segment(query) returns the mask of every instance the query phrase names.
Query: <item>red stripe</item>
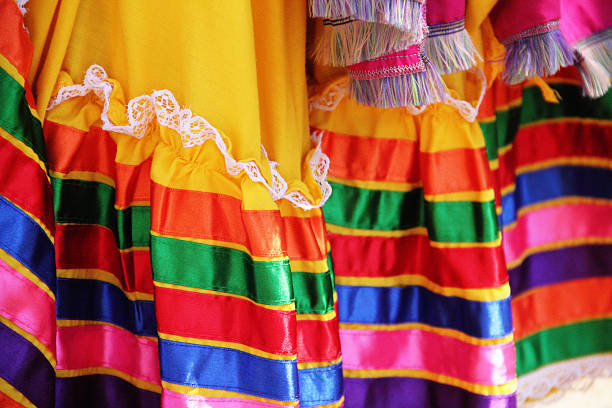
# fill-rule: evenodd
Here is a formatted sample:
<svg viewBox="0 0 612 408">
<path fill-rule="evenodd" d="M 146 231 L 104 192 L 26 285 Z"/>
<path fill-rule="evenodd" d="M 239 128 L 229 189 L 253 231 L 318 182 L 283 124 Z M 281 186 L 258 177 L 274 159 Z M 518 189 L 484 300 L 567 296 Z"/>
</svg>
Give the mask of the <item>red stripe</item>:
<svg viewBox="0 0 612 408">
<path fill-rule="evenodd" d="M 130 205 L 133 201 L 149 201 L 151 158 L 138 165 L 131 165 L 115 162 L 117 147 L 110 134 L 98 127 L 91 127 L 89 131 L 85 131 L 46 120 L 44 127 L 44 131 L 47 142 L 47 151 L 50 169 L 62 173 L 68 173 L 72 171 L 82 171 L 93 172 L 104 175 L 115 181 L 116 187 L 116 205 L 123 207 Z"/>
<path fill-rule="evenodd" d="M 488 118 L 495 115 L 498 108 L 502 107 L 504 111 L 507 110 L 506 105 L 522 96 L 523 84 L 510 86 L 497 79 L 487 91 L 480 106 L 478 114 L 478 119 L 484 118 Z"/>
<path fill-rule="evenodd" d="M 158 330 L 163 333 L 195 338 L 238 343 L 259 349 L 270 353 L 282 355 L 292 355 L 296 353 L 295 342 L 296 329 L 295 324 L 295 312 L 266 309 L 247 300 L 234 297 L 200 293 L 157 287 L 155 293 Z"/>
<path fill-rule="evenodd" d="M 0 0 L 0 53 L 5 56 L 21 75 L 25 80 L 28 76 L 33 53 L 33 48 L 28 35 L 23 26 L 23 17 L 14 0 Z"/>
<path fill-rule="evenodd" d="M 322 149 L 331 159 L 329 174 L 336 177 L 363 180 L 370 180 L 413 183 L 419 181 L 418 154 L 418 145 L 415 141 L 352 136 L 326 131 L 322 139 Z"/>
<path fill-rule="evenodd" d="M 121 283 L 125 291 L 135 291 L 152 294 L 153 292 L 152 276 L 149 251 L 132 251 L 124 253 L 120 253 L 116 246 L 115 238 L 113 232 L 104 227 L 95 225 L 63 225 L 59 224 L 56 229 L 55 245 L 56 249 L 56 264 L 58 269 L 98 269 L 106 271 L 114 275 Z"/>
<path fill-rule="evenodd" d="M 512 300 L 512 307 L 515 330 L 515 339 L 518 340 L 538 331 L 555 326 L 611 315 L 612 311 L 612 277 L 604 277 L 602 278 L 593 278 L 570 281 L 542 287 L 533 290 Z"/>
<path fill-rule="evenodd" d="M 336 276 L 371 277 L 388 277 L 409 274 L 423 275 L 438 285 L 462 288 L 487 288 L 499 286 L 507 282 L 507 274 L 501 247 L 489 248 L 482 247 L 464 248 L 435 248 L 430 246 L 428 238 L 421 235 L 413 235 L 399 238 L 347 236 L 328 233 L 334 264 L 334 272 Z"/>
<path fill-rule="evenodd" d="M 297 323 L 297 340 L 298 362 L 327 362 L 332 361 L 340 357 L 340 346 L 338 320 L 336 318 L 326 321 L 312 320 L 299 320 Z"/>
<path fill-rule="evenodd" d="M 22 408 L 25 406 L 19 403 L 18 403 L 11 398 L 7 396 L 7 395 L 0 391 L 0 406 L 4 408 Z"/>
<path fill-rule="evenodd" d="M 2 177 L 0 184 L 0 194 L 39 219 L 48 230 L 54 231 L 54 221 L 53 206 L 51 202 L 52 193 L 51 188 L 44 171 L 37 162 L 28 157 L 7 140 L 0 136 L 0 173 Z"/>
</svg>

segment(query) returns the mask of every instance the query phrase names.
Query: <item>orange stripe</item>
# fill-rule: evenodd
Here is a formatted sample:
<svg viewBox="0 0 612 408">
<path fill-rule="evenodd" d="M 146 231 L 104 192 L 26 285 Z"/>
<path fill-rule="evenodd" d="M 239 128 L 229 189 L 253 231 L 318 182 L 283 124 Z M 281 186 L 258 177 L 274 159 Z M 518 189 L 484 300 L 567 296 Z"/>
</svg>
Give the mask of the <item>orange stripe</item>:
<svg viewBox="0 0 612 408">
<path fill-rule="evenodd" d="M 565 282 L 533 289 L 520 295 L 512 300 L 512 307 L 515 329 L 515 338 L 518 340 L 543 329 L 602 316 L 612 315 L 612 277 L 599 277 Z"/>
</svg>

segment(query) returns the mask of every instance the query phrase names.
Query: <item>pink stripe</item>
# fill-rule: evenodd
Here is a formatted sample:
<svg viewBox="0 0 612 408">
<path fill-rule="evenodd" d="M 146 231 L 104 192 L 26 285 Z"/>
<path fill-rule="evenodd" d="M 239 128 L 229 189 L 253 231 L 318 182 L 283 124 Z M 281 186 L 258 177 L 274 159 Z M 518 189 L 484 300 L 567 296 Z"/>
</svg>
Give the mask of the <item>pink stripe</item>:
<svg viewBox="0 0 612 408">
<path fill-rule="evenodd" d="M 380 57 L 348 66 L 349 71 L 352 76 L 358 79 L 367 79 L 387 77 L 423 71 L 425 69 L 420 57 L 420 45 L 413 45 L 404 50 L 384 55 Z"/>
<path fill-rule="evenodd" d="M 350 330 L 342 329 L 340 333 L 344 369 L 368 369 L 372 370 L 395 369 L 408 369 L 423 370 L 449 376 L 476 384 L 496 385 L 505 384 L 515 377 L 515 350 L 512 342 L 498 345 L 477 346 L 449 337 L 421 330 L 372 331 L 366 330 Z"/>
<path fill-rule="evenodd" d="M 35 337 L 55 355 L 55 322 L 56 310 L 55 301 L 45 292 L 24 276 L 0 259 L 0 314 L 10 320 L 15 324 Z"/>
<path fill-rule="evenodd" d="M 161 384 L 160 379 L 157 342 L 144 338 L 140 338 L 123 329 L 107 325 L 92 325 L 88 326 L 57 327 L 57 368 L 69 370 L 82 369 L 92 367 L 105 367 L 119 370 L 135 378 L 155 384 Z"/>
<path fill-rule="evenodd" d="M 273 408 L 278 408 L 280 405 L 244 399 L 232 398 L 212 398 L 200 396 L 181 394 L 170 390 L 164 389 L 162 393 L 162 406 L 166 408 L 172 408 L 201 407 L 214 408 L 221 407 L 225 408 L 230 407 L 250 407 Z"/>
<path fill-rule="evenodd" d="M 612 223 L 606 221 L 612 219 L 612 206 L 608 205 L 580 204 L 567 204 L 531 211 L 520 216 L 515 227 L 504 232 L 503 243 L 507 263 L 511 263 L 518 258 L 528 249 L 533 247 L 563 241 L 591 237 L 612 237 Z"/>
<path fill-rule="evenodd" d="M 428 25 L 432 25 L 442 23 L 448 23 L 465 18 L 465 0 L 427 0 L 427 21 Z"/>
</svg>

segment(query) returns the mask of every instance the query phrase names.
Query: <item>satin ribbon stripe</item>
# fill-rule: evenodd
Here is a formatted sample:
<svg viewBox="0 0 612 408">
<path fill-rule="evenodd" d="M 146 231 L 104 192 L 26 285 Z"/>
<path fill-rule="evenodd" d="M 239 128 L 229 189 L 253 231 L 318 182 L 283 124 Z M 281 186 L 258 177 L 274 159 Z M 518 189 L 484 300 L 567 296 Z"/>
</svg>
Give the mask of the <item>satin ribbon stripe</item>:
<svg viewBox="0 0 612 408">
<path fill-rule="evenodd" d="M 57 333 L 58 353 L 58 370 L 78 370 L 90 367 L 105 367 L 121 371 L 132 377 L 153 384 L 160 384 L 157 341 L 136 336 L 129 331 L 109 325 L 100 324 L 98 325 L 72 326 L 58 327 Z"/>
<path fill-rule="evenodd" d="M 5 252 L 18 261 L 36 276 L 54 293 L 56 288 L 55 277 L 55 264 L 53 244 L 41 226 L 4 197 L 0 196 L 0 232 L 0 248 Z"/>
<path fill-rule="evenodd" d="M 514 363 L 515 359 L 514 346 L 512 342 L 495 345 L 473 345 L 454 338 L 427 331 L 413 330 L 380 331 L 358 330 L 341 330 L 340 334 L 344 359 L 344 369 L 366 370 L 409 369 L 429 371 L 477 384 L 502 385 L 514 379 L 515 373 Z M 505 365 L 498 365 L 494 361 L 506 361 Z"/>
<path fill-rule="evenodd" d="M 612 318 L 591 320 L 559 326 L 538 332 L 516 342 L 517 356 L 517 375 L 520 376 L 528 373 L 544 365 L 564 360 L 600 353 L 605 353 L 612 349 L 612 338 L 609 334 L 612 330 Z"/>
<path fill-rule="evenodd" d="M 105 282 L 94 280 L 58 278 L 57 318 L 72 320 L 93 320 L 111 323 L 123 328 L 137 335 L 156 337 L 156 321 L 153 301 L 132 301 L 128 299 L 123 291 L 114 285 Z"/>
<path fill-rule="evenodd" d="M 297 338 L 296 338 L 298 357 L 298 363 L 322 363 L 320 368 L 323 368 L 339 358 L 340 347 L 340 343 L 338 335 L 338 320 L 336 318 L 329 320 L 297 320 Z"/>
<path fill-rule="evenodd" d="M 342 400 L 343 396 L 343 387 L 342 364 L 336 364 L 326 367 L 321 367 L 298 370 L 298 375 L 300 398 L 300 407 L 317 407 L 336 403 Z"/>
<path fill-rule="evenodd" d="M 291 356 L 296 354 L 294 339 L 296 334 L 295 311 L 274 310 L 263 308 L 247 300 L 233 297 L 184 291 L 161 287 L 156 287 L 156 307 L 159 332 L 179 336 L 241 344 L 261 350 L 267 353 Z M 260 330 L 251 330 L 246 326 L 235 322 L 256 321 Z M 204 309 L 207 313 L 198 313 Z"/>
<path fill-rule="evenodd" d="M 295 360 L 291 361 L 273 360 L 251 355 L 247 353 L 231 349 L 171 341 L 161 339 L 159 343 L 161 372 L 162 380 L 171 383 L 193 387 L 206 388 L 237 392 L 282 401 L 296 401 L 298 397 L 298 386 L 297 369 Z"/>
<path fill-rule="evenodd" d="M 92 395 L 96 395 L 96 402 L 102 406 L 110 406 L 118 408 L 149 407 L 155 407 L 160 406 L 160 394 L 155 392 L 139 388 L 122 379 L 115 376 L 104 374 L 92 374 L 80 376 L 57 378 L 55 397 L 57 407 L 75 407 L 87 406 L 91 404 Z"/>
<path fill-rule="evenodd" d="M 352 236 L 329 233 L 327 237 L 330 241 L 334 258 L 334 272 L 337 277 L 394 278 L 412 274 L 422 276 L 439 286 L 467 289 L 487 289 L 493 287 L 499 287 L 507 282 L 501 247 L 487 248 L 482 247 L 464 248 L 442 248 L 432 247 L 426 235 L 413 235 L 395 238 L 385 237 Z M 471 274 L 465 274 L 464 270 L 470 270 Z M 404 261 L 411 258 L 410 264 Z M 353 254 L 359 254 L 358 258 Z"/>
<path fill-rule="evenodd" d="M 96 225 L 58 224 L 56 231 L 56 265 L 58 270 L 65 270 L 65 275 L 92 275 L 91 270 L 104 272 L 113 275 L 121 288 L 126 292 L 138 292 L 153 294 L 153 286 L 151 276 L 151 262 L 148 248 L 137 248 L 137 250 L 123 251 L 118 251 L 116 244 L 116 238 L 112 231 L 107 228 Z M 110 282 L 110 278 L 105 280 Z"/>
<path fill-rule="evenodd" d="M 529 256 L 517 266 L 508 271 L 513 296 L 518 296 L 533 289 L 578 279 L 586 279 L 596 277 L 607 277 L 612 276 L 612 268 L 608 267 L 612 264 L 612 246 L 600 244 L 586 244 L 588 245 L 573 246 L 536 253 Z"/>
<path fill-rule="evenodd" d="M 59 179 L 52 176 L 51 183 L 53 192 L 56 222 L 60 224 L 95 224 L 109 228 L 115 235 L 118 249 L 125 249 L 135 246 L 140 247 L 149 246 L 150 216 L 150 206 L 138 206 L 128 207 L 122 210 L 115 210 L 115 189 L 107 184 L 93 181 L 69 179 Z"/>
<path fill-rule="evenodd" d="M 8 139 L 9 135 L 0 130 L 0 172 L 3 176 L 0 186 L 0 194 L 25 211 L 45 230 L 51 240 L 54 228 L 54 219 L 52 207 L 46 204 L 47 200 L 51 196 L 51 192 L 48 177 L 45 171 L 27 152 L 22 150 Z M 24 146 L 26 150 L 31 150 Z"/>
<path fill-rule="evenodd" d="M 17 391 L 9 384 L 5 382 L 0 378 L 0 406 L 7 408 L 36 408 L 32 403 L 27 400 L 27 398 Z"/>
<path fill-rule="evenodd" d="M 443 328 L 455 329 L 471 336 L 486 339 L 504 337 L 512 332 L 510 299 L 486 302 L 471 301 L 454 297 L 447 297 L 436 294 L 422 287 L 417 286 L 382 288 L 337 285 L 339 317 L 339 321 L 343 323 L 382 324 L 421 323 Z"/>
<path fill-rule="evenodd" d="M 173 408 L 181 408 L 187 406 L 201 406 L 213 408 L 225 408 L 229 405 L 262 408 L 275 408 L 286 405 L 277 404 L 270 402 L 258 401 L 250 399 L 231 397 L 207 397 L 199 395 L 191 395 L 189 394 L 176 392 L 169 389 L 165 389 L 162 398 L 162 403 L 164 407 Z"/>
<path fill-rule="evenodd" d="M 55 374 L 54 369 L 42 353 L 33 345 L 24 338 L 0 322 L 0 360 L 4 362 L 0 366 L 0 377 L 10 384 L 37 407 L 44 408 L 54 408 L 54 384 Z M 25 371 L 23 367 L 29 367 Z"/>
<path fill-rule="evenodd" d="M 9 60 L 23 78 L 27 78 L 30 70 L 33 48 L 28 35 L 23 26 L 23 16 L 15 1 L 7 0 L 2 0 L 0 3 L 0 36 L 3 40 L 0 44 L 0 53 Z"/>
<path fill-rule="evenodd" d="M 600 221 L 612 218 L 612 206 L 591 204 L 579 204 L 567 204 L 534 210 L 520 216 L 515 227 L 504 230 L 504 245 L 506 260 L 509 268 L 513 268 L 521 260 L 523 255 L 532 248 L 564 241 L 568 241 L 580 239 L 612 237 L 612 225 Z M 572 228 L 567 227 L 571 222 Z"/>
<path fill-rule="evenodd" d="M 453 202 L 430 202 L 425 200 L 422 189 L 415 189 L 409 192 L 401 192 L 377 190 L 366 190 L 340 184 L 330 183 L 335 191 L 326 204 L 324 212 L 327 223 L 355 229 L 392 231 L 393 230 L 404 230 L 416 227 L 427 227 L 429 236 L 432 241 L 443 242 L 489 242 L 498 240 L 498 233 L 494 201 L 482 202 L 457 201 Z M 346 210 L 347 204 L 351 203 L 351 211 Z"/>
<path fill-rule="evenodd" d="M 344 378 L 344 386 L 347 406 L 358 408 L 386 408 L 394 405 L 399 401 L 410 401 L 411 407 L 434 407 L 438 408 L 467 406 L 477 408 L 512 408 L 516 406 L 515 394 L 503 395 L 482 395 L 458 387 L 420 378 L 400 377 L 387 377 L 385 378 Z"/>
<path fill-rule="evenodd" d="M 612 169 L 608 169 L 580 166 L 557 166 L 536 171 L 521 174 L 516 176 L 514 191 L 501 198 L 503 226 L 507 226 L 517 220 L 517 214 L 523 208 L 535 204 L 564 197 L 588 197 L 612 200 Z"/>
<path fill-rule="evenodd" d="M 0 95 L 2 95 L 3 104 L 3 108 L 0 112 L 0 127 L 32 149 L 43 163 L 47 164 L 45 145 L 41 124 L 39 120 L 32 115 L 29 103 L 26 97 L 26 90 L 5 71 L 0 68 Z"/>
<path fill-rule="evenodd" d="M 567 281 L 534 289 L 512 299 L 512 307 L 515 326 L 515 338 L 519 340 L 536 332 L 552 327 L 590 319 L 600 318 L 607 315 L 612 316 L 612 297 L 606 295 L 612 291 L 612 276 Z"/>
<path fill-rule="evenodd" d="M 258 303 L 273 305 L 282 305 L 291 304 L 294 300 L 288 260 L 260 261 L 255 261 L 246 253 L 235 249 L 204 244 L 183 240 L 153 235 L 151 249 L 152 263 L 155 281 L 172 284 L 228 293 L 246 297 Z"/>
<path fill-rule="evenodd" d="M 299 314 L 326 314 L 333 311 L 334 303 L 333 299 L 334 285 L 334 279 L 332 271 L 324 273 L 292 272 L 291 275 L 296 305 L 296 312 Z"/>
</svg>

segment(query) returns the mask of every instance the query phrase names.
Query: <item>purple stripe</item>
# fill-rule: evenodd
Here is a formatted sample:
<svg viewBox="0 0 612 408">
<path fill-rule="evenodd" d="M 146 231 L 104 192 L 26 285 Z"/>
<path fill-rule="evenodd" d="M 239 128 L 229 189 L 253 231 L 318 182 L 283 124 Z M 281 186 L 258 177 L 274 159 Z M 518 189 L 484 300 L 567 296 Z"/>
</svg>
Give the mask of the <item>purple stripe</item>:
<svg viewBox="0 0 612 408">
<path fill-rule="evenodd" d="M 516 407 L 515 395 L 491 396 L 478 395 L 459 388 L 422 379 L 412 378 L 380 378 L 366 379 L 344 378 L 345 408 L 419 408 L 423 407 L 434 408 L 512 408 Z"/>
<path fill-rule="evenodd" d="M 510 284 L 512 295 L 516 296 L 530 289 L 571 280 L 604 276 L 612 276 L 612 245 L 585 245 L 538 253 L 530 256 L 522 263 L 509 271 Z"/>
<path fill-rule="evenodd" d="M 160 394 L 140 389 L 116 377 L 107 375 L 89 375 L 80 377 L 68 378 L 57 378 L 56 404 L 55 408 L 68 408 L 77 407 L 100 408 L 112 407 L 117 408 L 150 408 L 161 407 Z"/>
<path fill-rule="evenodd" d="M 54 385 L 55 374 L 51 365 L 41 353 L 28 341 L 0 322 L 0 376 L 18 390 L 34 404 L 39 408 L 49 408 L 53 407 L 55 384 Z"/>
</svg>

